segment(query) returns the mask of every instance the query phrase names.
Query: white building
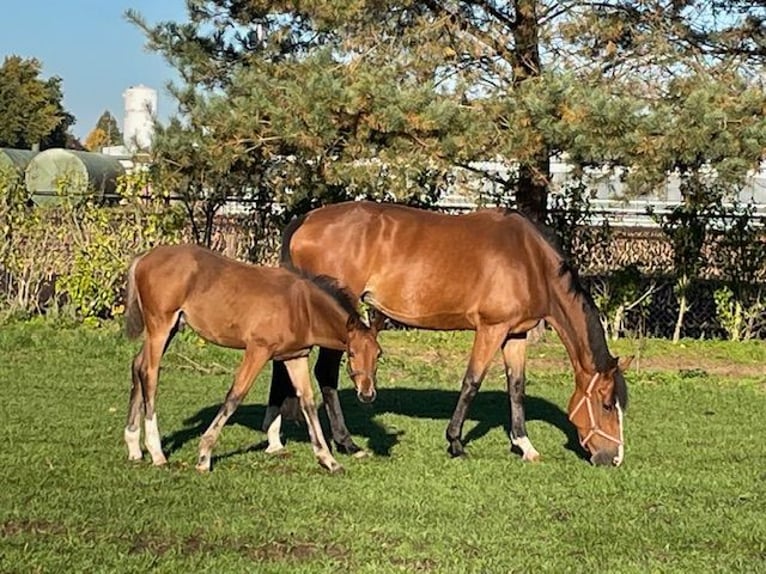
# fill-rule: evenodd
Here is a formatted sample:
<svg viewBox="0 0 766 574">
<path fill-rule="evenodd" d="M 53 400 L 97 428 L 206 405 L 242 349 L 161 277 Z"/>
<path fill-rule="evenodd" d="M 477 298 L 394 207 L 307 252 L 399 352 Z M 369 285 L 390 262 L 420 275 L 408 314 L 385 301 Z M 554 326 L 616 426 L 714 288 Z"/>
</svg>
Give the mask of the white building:
<svg viewBox="0 0 766 574">
<path fill-rule="evenodd" d="M 123 93 L 124 106 L 123 140 L 128 153 L 150 149 L 154 132 L 154 123 L 156 118 L 158 101 L 158 95 L 155 89 L 140 84 L 129 88 Z"/>
</svg>

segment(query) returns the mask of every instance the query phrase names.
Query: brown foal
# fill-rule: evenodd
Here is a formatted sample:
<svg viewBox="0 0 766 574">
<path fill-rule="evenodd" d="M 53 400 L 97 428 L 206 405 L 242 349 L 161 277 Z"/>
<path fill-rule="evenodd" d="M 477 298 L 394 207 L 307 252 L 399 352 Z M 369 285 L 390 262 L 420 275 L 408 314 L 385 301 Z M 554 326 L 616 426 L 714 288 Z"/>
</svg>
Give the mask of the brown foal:
<svg viewBox="0 0 766 574">
<path fill-rule="evenodd" d="M 375 329 L 365 325 L 358 314 L 351 297 L 328 278 L 302 274 L 283 268 L 261 267 L 235 261 L 196 245 L 160 246 L 136 258 L 129 268 L 126 318 L 128 337 L 144 336 L 144 344 L 132 362 L 132 388 L 124 436 L 131 461 L 141 459 L 140 432 L 141 415 L 144 415 L 145 445 L 156 466 L 167 462 L 162 451 L 155 402 L 160 362 L 166 348 L 181 325 L 187 324 L 204 339 L 217 345 L 244 350 L 244 356 L 223 404 L 201 440 L 197 469 L 204 472 L 210 469 L 212 449 L 222 428 L 246 395 L 257 375 L 269 360 L 276 359 L 284 362 L 307 423 L 313 449 L 320 464 L 333 472 L 341 467 L 331 454 L 323 435 L 314 402 L 307 355 L 313 345 L 348 353 L 349 370 L 361 401 L 374 400 L 377 360 L 380 353 Z"/>
</svg>

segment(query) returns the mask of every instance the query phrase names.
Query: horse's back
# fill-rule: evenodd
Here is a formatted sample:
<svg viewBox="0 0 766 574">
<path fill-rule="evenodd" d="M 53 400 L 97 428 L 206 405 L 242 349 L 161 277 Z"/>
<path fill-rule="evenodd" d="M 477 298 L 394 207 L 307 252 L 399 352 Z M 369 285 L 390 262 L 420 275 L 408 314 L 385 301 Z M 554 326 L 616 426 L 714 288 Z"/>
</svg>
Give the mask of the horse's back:
<svg viewBox="0 0 766 574">
<path fill-rule="evenodd" d="M 365 294 L 387 314 L 405 323 L 434 328 L 473 328 L 476 321 L 493 320 L 511 306 L 528 306 L 535 293 L 530 292 L 529 285 L 544 285 L 544 240 L 534 225 L 517 213 L 499 209 L 486 209 L 466 214 L 452 215 L 395 205 L 366 202 L 355 202 L 329 206 L 310 212 L 289 238 L 289 253 L 294 264 L 313 273 L 325 273 L 336 277 L 358 296 Z"/>
<path fill-rule="evenodd" d="M 307 280 L 283 268 L 257 266 L 234 260 L 197 245 L 158 246 L 141 257 L 136 267 L 136 279 L 143 306 L 160 316 L 169 316 L 183 311 L 186 322 L 203 337 L 220 345 L 242 348 L 255 336 L 272 336 L 276 339 L 285 338 L 281 331 L 285 329 L 295 331 L 300 324 L 307 322 L 306 303 L 309 286 Z"/>
</svg>

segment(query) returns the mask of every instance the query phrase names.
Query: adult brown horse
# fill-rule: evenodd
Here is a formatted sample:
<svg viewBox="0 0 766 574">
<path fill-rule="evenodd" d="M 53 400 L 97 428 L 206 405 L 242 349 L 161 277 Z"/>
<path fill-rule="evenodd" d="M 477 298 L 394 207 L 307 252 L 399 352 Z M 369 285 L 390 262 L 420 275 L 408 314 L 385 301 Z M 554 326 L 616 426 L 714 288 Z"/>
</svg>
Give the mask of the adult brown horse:
<svg viewBox="0 0 766 574">
<path fill-rule="evenodd" d="M 551 323 L 567 349 L 575 375 L 575 390 L 569 402 L 569 416 L 594 464 L 621 464 L 624 455 L 623 412 L 627 405 L 627 388 L 623 375 L 632 358 L 620 361 L 609 353 L 594 301 L 581 286 L 576 274 L 542 229 L 518 213 L 499 209 L 484 210 L 462 215 L 447 215 L 398 205 L 352 202 L 321 207 L 294 221 L 284 231 L 281 260 L 306 271 L 334 276 L 359 298 L 389 318 L 408 326 L 426 329 L 475 331 L 473 347 L 457 405 L 446 431 L 451 456 L 465 454 L 461 438 L 467 411 L 497 350 L 501 348 L 505 364 L 511 421 L 510 440 L 522 450 L 525 461 L 540 457 L 527 436 L 524 412 L 526 333 L 542 319 Z M 344 422 L 337 395 L 337 378 L 340 353 L 321 349 L 315 372 L 320 383 L 335 440 L 340 450 L 352 454 L 360 449 L 352 442 Z M 285 372 L 275 364 L 270 405 L 280 404 L 286 393 Z"/>
<path fill-rule="evenodd" d="M 139 436 L 142 410 L 145 417 L 145 443 L 155 465 L 165 464 L 166 459 L 162 451 L 155 406 L 155 396 L 161 357 L 181 324 L 187 324 L 203 338 L 218 345 L 244 350 L 244 357 L 222 406 L 201 440 L 197 468 L 202 471 L 210 470 L 212 449 L 222 428 L 248 392 L 255 378 L 268 360 L 277 359 L 284 362 L 306 419 L 313 448 L 320 464 L 333 472 L 341 467 L 328 450 L 317 415 L 309 373 L 308 356 L 311 347 L 317 345 L 340 352 L 348 351 L 351 375 L 361 400 L 368 402 L 375 398 L 375 371 L 380 352 L 375 331 L 363 323 L 349 294 L 338 288 L 329 278 L 310 276 L 282 268 L 260 267 L 239 262 L 195 245 L 159 246 L 136 258 L 129 268 L 126 320 L 128 336 L 145 335 L 143 346 L 132 362 L 132 388 L 124 436 L 131 461 L 142 458 Z"/>
</svg>

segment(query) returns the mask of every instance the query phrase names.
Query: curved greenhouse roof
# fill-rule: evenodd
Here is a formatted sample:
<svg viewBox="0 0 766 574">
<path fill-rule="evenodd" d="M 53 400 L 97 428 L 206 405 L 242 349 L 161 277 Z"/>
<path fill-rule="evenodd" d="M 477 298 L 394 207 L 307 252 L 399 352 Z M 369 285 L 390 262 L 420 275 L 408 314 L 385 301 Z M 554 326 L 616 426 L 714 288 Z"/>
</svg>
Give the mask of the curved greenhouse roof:
<svg viewBox="0 0 766 574">
<path fill-rule="evenodd" d="M 56 148 L 52 148 L 39 153 L 26 165 L 25 180 L 27 188 L 34 201 L 39 204 L 57 201 L 60 193 L 71 196 L 92 195 L 101 199 L 115 193 L 117 177 L 124 173 L 124 169 L 116 158 L 102 154 Z"/>
<path fill-rule="evenodd" d="M 0 169 L 8 168 L 22 174 L 30 162 L 39 152 L 30 150 L 10 148 L 0 148 Z"/>
</svg>

